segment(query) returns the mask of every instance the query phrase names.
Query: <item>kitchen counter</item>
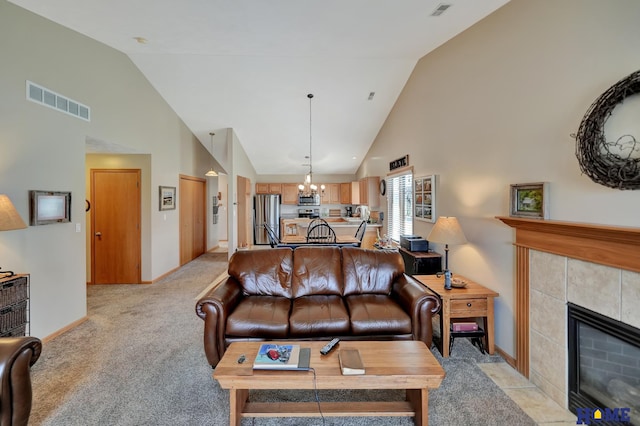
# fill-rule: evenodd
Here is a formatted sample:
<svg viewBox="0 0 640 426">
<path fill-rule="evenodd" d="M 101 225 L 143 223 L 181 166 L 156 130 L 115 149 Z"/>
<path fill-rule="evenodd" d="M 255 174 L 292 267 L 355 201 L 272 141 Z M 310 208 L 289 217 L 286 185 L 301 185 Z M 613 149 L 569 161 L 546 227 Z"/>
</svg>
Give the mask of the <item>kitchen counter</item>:
<svg viewBox="0 0 640 426">
<path fill-rule="evenodd" d="M 336 235 L 354 235 L 361 222 L 360 218 L 354 217 L 322 217 L 333 228 Z M 297 235 L 306 236 L 311 219 L 307 218 L 298 218 L 288 219 L 282 218 L 281 223 L 282 237 Z M 362 245 L 363 248 L 373 248 L 373 245 L 377 238 L 377 230 L 382 227 L 382 224 L 376 223 L 367 223 L 365 234 Z"/>
<path fill-rule="evenodd" d="M 361 221 L 359 218 L 351 217 L 347 218 L 337 217 L 325 217 L 321 219 L 323 219 L 333 228 L 337 228 L 352 227 L 356 228 L 360 225 Z M 294 223 L 298 226 L 302 228 L 308 228 L 309 223 L 314 219 L 304 218 L 283 219 L 280 221 L 282 221 L 283 226 Z M 371 223 L 367 223 L 367 228 L 372 227 L 381 227 L 381 224 Z"/>
</svg>

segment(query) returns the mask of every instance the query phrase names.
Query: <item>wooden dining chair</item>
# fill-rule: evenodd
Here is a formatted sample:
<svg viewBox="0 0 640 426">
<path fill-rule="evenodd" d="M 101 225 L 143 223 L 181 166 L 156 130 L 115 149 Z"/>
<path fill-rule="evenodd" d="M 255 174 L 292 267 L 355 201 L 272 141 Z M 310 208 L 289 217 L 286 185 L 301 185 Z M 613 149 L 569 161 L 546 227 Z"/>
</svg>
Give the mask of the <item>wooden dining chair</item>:
<svg viewBox="0 0 640 426">
<path fill-rule="evenodd" d="M 324 223 L 320 223 L 308 229 L 307 238 L 307 243 L 336 243 L 336 236 L 335 232 L 328 224 Z"/>
<path fill-rule="evenodd" d="M 310 222 L 307 229 L 307 234 L 310 229 L 316 225 L 321 224 L 329 225 L 328 224 L 328 223 L 325 219 L 321 218 L 315 218 L 310 221 Z"/>
<path fill-rule="evenodd" d="M 355 244 L 355 246 L 360 247 L 361 247 L 362 242 L 366 229 L 366 221 L 362 221 L 359 226 L 355 234 L 355 238 L 358 239 L 359 242 Z"/>
<path fill-rule="evenodd" d="M 280 241 L 277 236 L 275 232 L 268 224 L 264 224 L 264 227 L 266 231 L 270 246 L 273 248 L 277 247 L 279 245 Z"/>
</svg>

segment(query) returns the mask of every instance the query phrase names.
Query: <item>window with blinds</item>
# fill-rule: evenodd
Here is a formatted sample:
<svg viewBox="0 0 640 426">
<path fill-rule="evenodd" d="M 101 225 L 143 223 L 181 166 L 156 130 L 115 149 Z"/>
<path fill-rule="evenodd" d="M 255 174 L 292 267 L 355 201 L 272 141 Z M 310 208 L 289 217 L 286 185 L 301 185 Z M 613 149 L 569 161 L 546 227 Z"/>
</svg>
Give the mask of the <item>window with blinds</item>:
<svg viewBox="0 0 640 426">
<path fill-rule="evenodd" d="M 388 218 L 388 237 L 397 242 L 399 241 L 401 235 L 410 235 L 413 231 L 413 206 L 412 177 L 412 173 L 406 173 L 387 178 L 387 192 L 388 208 L 387 212 Z"/>
</svg>

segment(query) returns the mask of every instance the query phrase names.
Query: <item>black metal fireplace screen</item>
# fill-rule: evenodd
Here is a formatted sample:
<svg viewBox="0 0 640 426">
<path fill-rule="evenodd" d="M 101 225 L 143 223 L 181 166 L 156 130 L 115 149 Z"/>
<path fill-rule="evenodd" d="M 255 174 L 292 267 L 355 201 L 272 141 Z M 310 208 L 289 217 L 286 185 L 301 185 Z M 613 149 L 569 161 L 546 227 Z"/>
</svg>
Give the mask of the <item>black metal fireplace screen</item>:
<svg viewBox="0 0 640 426">
<path fill-rule="evenodd" d="M 569 398 L 569 409 L 578 416 L 578 423 L 610 425 L 630 424 L 636 426 L 640 426 L 640 330 L 629 325 L 604 316 L 569 302 L 568 307 Z"/>
</svg>

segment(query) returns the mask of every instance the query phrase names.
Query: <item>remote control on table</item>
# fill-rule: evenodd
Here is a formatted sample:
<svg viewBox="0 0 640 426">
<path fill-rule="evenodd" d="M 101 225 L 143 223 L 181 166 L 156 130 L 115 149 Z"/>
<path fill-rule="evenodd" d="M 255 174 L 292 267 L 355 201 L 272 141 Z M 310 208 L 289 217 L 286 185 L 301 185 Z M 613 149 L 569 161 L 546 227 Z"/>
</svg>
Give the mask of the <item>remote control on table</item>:
<svg viewBox="0 0 640 426">
<path fill-rule="evenodd" d="M 331 340 L 331 341 L 321 348 L 320 352 L 322 355 L 326 355 L 338 344 L 339 340 L 338 338 L 335 338 Z"/>
</svg>

